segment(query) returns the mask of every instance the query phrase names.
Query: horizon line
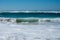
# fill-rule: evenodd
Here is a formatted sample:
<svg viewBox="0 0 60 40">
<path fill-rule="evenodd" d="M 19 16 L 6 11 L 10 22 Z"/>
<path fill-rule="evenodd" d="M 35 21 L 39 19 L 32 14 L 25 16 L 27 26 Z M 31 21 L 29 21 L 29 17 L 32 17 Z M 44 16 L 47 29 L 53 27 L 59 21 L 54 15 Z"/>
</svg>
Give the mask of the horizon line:
<svg viewBox="0 0 60 40">
<path fill-rule="evenodd" d="M 60 11 L 60 10 L 0 10 L 1 11 Z"/>
</svg>

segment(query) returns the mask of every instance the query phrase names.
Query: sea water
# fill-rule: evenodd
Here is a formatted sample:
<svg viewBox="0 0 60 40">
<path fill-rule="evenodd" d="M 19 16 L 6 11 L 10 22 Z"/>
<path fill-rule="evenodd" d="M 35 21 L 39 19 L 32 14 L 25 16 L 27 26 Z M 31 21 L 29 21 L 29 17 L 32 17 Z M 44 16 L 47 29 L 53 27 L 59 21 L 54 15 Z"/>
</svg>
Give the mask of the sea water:
<svg viewBox="0 0 60 40">
<path fill-rule="evenodd" d="M 33 25 L 35 24 L 31 25 L 28 24 L 24 25 L 18 24 L 8 23 L 4 23 L 0 22 L 0 40 L 60 40 L 60 22 L 59 23 L 60 20 L 60 15 L 59 13 L 0 13 L 0 19 L 1 17 L 4 21 L 5 18 L 13 18 L 11 19 L 16 18 L 37 18 L 42 19 L 43 17 L 44 21 L 46 19 L 51 19 L 51 18 L 55 20 L 56 19 L 56 21 L 58 20 L 57 19 L 59 20 L 58 22 L 50 22 L 51 21 L 47 22 L 42 21 L 44 22 L 37 25 Z"/>
<path fill-rule="evenodd" d="M 1 14 L 0 12 L 0 17 L 4 17 L 11 18 L 30 18 L 28 17 L 37 18 L 60 18 L 60 13 L 38 13 L 40 12 L 36 13 L 28 13 L 20 12 L 14 13 L 6 12 L 2 12 Z"/>
</svg>

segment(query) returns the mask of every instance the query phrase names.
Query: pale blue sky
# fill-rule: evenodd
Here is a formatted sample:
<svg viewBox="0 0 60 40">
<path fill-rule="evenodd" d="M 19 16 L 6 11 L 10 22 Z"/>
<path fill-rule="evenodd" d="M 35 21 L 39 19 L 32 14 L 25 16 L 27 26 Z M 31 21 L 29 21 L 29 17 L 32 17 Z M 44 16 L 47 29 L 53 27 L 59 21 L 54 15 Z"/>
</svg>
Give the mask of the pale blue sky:
<svg viewBox="0 0 60 40">
<path fill-rule="evenodd" d="M 0 10 L 60 10 L 60 0 L 0 0 Z"/>
</svg>

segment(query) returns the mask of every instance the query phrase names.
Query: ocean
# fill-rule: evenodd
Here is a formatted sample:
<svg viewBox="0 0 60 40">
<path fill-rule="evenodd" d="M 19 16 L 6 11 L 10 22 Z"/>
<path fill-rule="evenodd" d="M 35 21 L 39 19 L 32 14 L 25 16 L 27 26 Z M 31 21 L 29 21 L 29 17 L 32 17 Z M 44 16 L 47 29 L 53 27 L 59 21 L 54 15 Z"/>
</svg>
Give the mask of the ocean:
<svg viewBox="0 0 60 40">
<path fill-rule="evenodd" d="M 1 14 L 0 12 L 0 17 L 11 18 L 60 18 L 60 13 L 38 13 L 40 12 L 36 13 L 32 13 L 34 12 L 29 13 L 19 12 L 15 13 L 7 12 L 2 12 Z"/>
<path fill-rule="evenodd" d="M 60 13 L 44 13 L 42 12 L 41 14 L 40 12 L 28 12 L 26 13 L 26 12 L 0 12 L 0 40 L 60 40 Z M 26 18 L 28 18 L 26 19 Z M 17 21 L 16 21 L 17 20 Z M 17 22 L 17 23 L 16 23 Z M 36 23 L 36 24 L 35 24 Z"/>
</svg>

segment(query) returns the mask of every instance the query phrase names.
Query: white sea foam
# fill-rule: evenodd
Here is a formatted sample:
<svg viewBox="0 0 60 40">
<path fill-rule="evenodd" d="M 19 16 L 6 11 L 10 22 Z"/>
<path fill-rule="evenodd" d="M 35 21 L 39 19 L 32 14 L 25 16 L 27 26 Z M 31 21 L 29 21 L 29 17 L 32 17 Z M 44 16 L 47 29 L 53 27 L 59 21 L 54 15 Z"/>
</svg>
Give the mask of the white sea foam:
<svg viewBox="0 0 60 40">
<path fill-rule="evenodd" d="M 0 22 L 0 40 L 60 40 L 60 24 L 57 25 L 56 23 L 52 24 L 53 23 L 45 23 L 37 25 L 27 25 L 13 24 L 9 24 L 5 23 L 5 24 Z"/>
</svg>

